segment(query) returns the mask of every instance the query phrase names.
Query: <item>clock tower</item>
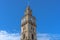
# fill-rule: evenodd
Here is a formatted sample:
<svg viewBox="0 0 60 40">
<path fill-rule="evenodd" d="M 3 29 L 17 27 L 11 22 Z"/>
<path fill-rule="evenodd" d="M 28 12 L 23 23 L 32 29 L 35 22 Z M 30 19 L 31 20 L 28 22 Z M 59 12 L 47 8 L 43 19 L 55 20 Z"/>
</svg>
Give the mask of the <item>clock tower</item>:
<svg viewBox="0 0 60 40">
<path fill-rule="evenodd" d="M 25 15 L 22 17 L 21 22 L 21 40 L 37 40 L 36 33 L 36 20 L 34 16 L 32 16 L 32 9 L 31 11 L 30 6 L 27 6 L 27 7 L 25 11 Z"/>
</svg>

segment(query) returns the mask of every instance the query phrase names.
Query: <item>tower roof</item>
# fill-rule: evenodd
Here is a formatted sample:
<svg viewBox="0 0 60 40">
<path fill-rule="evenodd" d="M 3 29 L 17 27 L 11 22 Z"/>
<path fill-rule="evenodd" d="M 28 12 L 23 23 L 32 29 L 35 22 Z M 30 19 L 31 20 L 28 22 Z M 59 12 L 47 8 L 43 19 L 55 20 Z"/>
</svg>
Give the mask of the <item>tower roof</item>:
<svg viewBox="0 0 60 40">
<path fill-rule="evenodd" d="M 27 6 L 26 10 L 30 10 L 30 6 Z"/>
<path fill-rule="evenodd" d="M 26 10 L 25 11 L 26 16 L 28 14 L 32 14 L 32 9 L 31 11 L 30 6 L 27 6 Z"/>
</svg>

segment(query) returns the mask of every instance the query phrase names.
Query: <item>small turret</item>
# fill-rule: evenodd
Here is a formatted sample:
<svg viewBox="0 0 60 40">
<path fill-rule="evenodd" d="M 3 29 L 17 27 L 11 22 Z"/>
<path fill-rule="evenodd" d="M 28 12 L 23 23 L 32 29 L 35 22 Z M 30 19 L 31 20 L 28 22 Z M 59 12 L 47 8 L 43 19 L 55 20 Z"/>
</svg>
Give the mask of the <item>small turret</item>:
<svg viewBox="0 0 60 40">
<path fill-rule="evenodd" d="M 27 6 L 26 10 L 25 11 L 25 15 L 32 15 L 32 9 L 31 11 L 30 6 Z"/>
</svg>

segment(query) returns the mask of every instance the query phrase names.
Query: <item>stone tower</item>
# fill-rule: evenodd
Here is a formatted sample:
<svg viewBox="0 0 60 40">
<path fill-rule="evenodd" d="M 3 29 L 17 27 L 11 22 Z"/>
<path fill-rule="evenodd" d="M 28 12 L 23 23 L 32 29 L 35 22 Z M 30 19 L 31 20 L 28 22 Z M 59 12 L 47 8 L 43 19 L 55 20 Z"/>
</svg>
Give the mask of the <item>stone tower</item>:
<svg viewBox="0 0 60 40">
<path fill-rule="evenodd" d="M 21 40 L 37 40 L 36 37 L 37 39 L 36 34 L 36 21 L 34 16 L 32 16 L 32 9 L 31 11 L 30 6 L 27 6 L 26 11 L 25 9 L 25 14 L 22 18 L 21 23 Z"/>
</svg>

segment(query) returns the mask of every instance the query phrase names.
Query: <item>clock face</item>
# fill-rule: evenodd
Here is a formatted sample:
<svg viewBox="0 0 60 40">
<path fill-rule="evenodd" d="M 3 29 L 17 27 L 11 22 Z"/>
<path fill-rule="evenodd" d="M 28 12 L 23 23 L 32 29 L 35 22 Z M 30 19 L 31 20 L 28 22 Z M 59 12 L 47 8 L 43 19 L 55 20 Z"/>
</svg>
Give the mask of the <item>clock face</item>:
<svg viewBox="0 0 60 40">
<path fill-rule="evenodd" d="M 24 17 L 21 22 L 22 25 L 26 20 L 26 18 Z"/>
<path fill-rule="evenodd" d="M 35 23 L 35 20 L 32 16 L 30 20 L 33 22 L 31 23 Z"/>
<path fill-rule="evenodd" d="M 34 18 L 31 18 L 31 22 L 33 19 Z"/>
<path fill-rule="evenodd" d="M 25 18 L 22 20 L 25 21 Z"/>
</svg>

